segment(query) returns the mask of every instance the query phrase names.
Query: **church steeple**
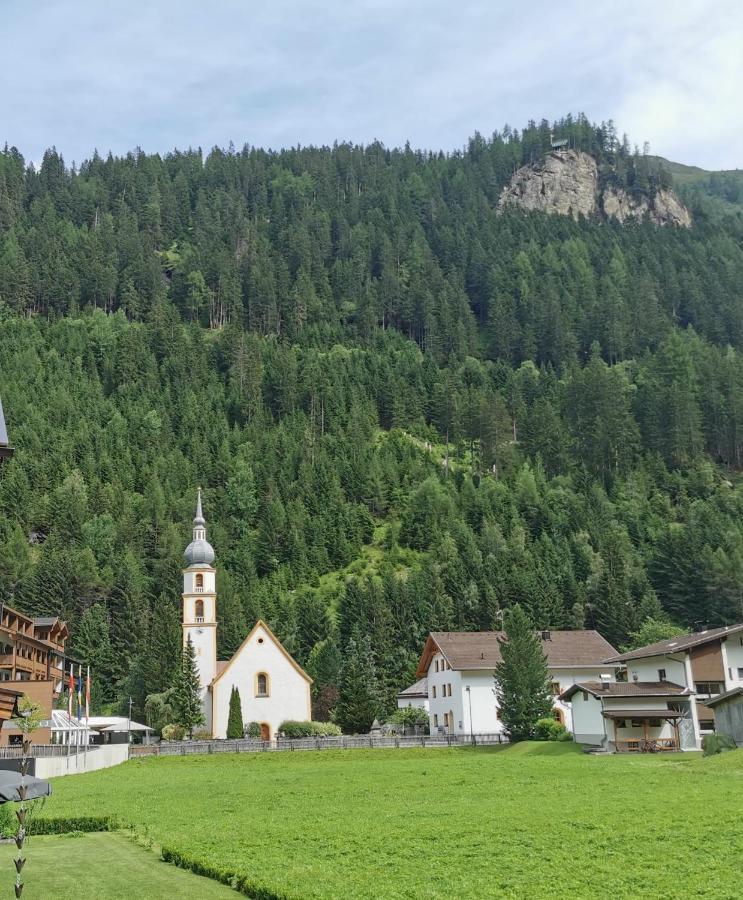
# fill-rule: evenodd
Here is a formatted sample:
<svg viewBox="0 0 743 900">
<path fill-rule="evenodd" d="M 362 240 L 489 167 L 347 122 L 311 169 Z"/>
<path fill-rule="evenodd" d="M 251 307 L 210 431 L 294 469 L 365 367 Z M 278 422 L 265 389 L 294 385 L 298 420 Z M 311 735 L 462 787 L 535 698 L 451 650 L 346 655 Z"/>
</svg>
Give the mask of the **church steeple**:
<svg viewBox="0 0 743 900">
<path fill-rule="evenodd" d="M 193 539 L 186 549 L 185 554 L 186 561 L 189 566 L 200 565 L 212 566 L 216 554 L 206 538 L 206 524 L 202 510 L 201 488 L 199 486 L 197 494 L 196 514 L 193 520 Z"/>
</svg>

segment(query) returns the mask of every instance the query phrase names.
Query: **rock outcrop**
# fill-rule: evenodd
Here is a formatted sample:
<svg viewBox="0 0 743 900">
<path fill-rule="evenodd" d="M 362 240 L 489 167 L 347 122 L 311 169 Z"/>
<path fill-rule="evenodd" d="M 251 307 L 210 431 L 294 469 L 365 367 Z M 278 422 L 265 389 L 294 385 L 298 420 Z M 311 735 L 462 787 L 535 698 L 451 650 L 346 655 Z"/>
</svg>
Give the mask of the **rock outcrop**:
<svg viewBox="0 0 743 900">
<path fill-rule="evenodd" d="M 597 163 L 593 157 L 579 150 L 551 151 L 540 162 L 520 168 L 504 188 L 498 202 L 499 211 L 510 206 L 553 214 L 590 217 L 600 215 L 623 222 L 632 219 L 640 219 L 647 215 L 652 222 L 659 225 L 672 224 L 687 227 L 691 226 L 691 215 L 671 190 L 658 190 L 654 196 L 647 195 L 636 197 L 622 188 L 609 187 L 601 189 Z"/>
<path fill-rule="evenodd" d="M 626 220 L 643 218 L 646 214 L 652 223 L 659 225 L 671 224 L 690 228 L 692 221 L 690 212 L 680 201 L 673 191 L 662 189 L 656 192 L 653 197 L 647 196 L 634 197 L 621 188 L 607 189 L 602 192 L 602 205 L 604 214 L 609 218 L 614 218 L 623 224 Z"/>
</svg>

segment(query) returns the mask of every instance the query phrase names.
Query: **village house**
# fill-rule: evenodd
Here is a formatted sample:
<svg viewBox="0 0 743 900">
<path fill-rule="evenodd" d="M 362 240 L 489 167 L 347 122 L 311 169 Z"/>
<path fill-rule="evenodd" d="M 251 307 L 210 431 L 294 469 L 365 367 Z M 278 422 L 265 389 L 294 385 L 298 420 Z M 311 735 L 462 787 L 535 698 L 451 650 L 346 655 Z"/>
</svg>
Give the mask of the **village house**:
<svg viewBox="0 0 743 900">
<path fill-rule="evenodd" d="M 398 695 L 398 707 L 408 691 L 415 689 L 418 706 L 427 698 L 431 732 L 461 735 L 502 733 L 504 728 L 499 716 L 494 677 L 495 666 L 501 661 L 500 642 L 504 637 L 503 631 L 487 632 L 435 632 L 430 634 L 423 649 L 416 674 L 425 681 L 426 698 L 421 696 L 421 680 Z M 619 665 L 607 665 L 603 660 L 617 652 L 597 631 L 545 631 L 538 632 L 542 648 L 546 656 L 554 700 L 554 717 L 571 730 L 570 706 L 559 699 L 560 693 L 578 681 L 597 680 L 603 676 L 614 682 Z"/>
<path fill-rule="evenodd" d="M 215 553 L 206 538 L 206 525 L 202 511 L 201 494 L 199 490 L 192 539 L 185 552 L 187 567 L 183 570 L 182 627 L 184 647 L 189 638 L 194 646 L 199 673 L 201 705 L 206 727 L 215 738 L 226 738 L 230 698 L 233 686 L 237 688 L 240 696 L 243 723 L 256 722 L 260 726 L 262 740 L 272 740 L 283 720 L 311 720 L 310 678 L 279 642 L 266 623 L 259 620 L 230 660 L 217 660 L 217 607 Z"/>
<path fill-rule="evenodd" d="M 423 677 L 410 686 L 397 694 L 397 705 L 400 710 L 408 707 L 419 708 L 428 711 L 429 707 L 427 678 Z"/>
<path fill-rule="evenodd" d="M 564 693 L 561 699 L 572 706 L 575 740 L 580 743 L 624 751 L 699 749 L 702 735 L 715 729 L 713 698 L 743 686 L 743 625 L 738 624 L 682 635 L 607 658 L 607 664 L 623 666 L 625 686 L 614 688 L 601 683 L 579 683 Z"/>
</svg>

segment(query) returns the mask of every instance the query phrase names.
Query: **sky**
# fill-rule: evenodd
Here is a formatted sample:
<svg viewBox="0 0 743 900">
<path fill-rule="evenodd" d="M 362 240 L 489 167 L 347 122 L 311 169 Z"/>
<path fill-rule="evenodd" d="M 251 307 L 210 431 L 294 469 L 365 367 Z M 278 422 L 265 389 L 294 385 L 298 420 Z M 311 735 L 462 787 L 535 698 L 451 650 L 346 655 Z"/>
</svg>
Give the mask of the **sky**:
<svg viewBox="0 0 743 900">
<path fill-rule="evenodd" d="M 252 145 L 275 148 L 347 140 L 448 151 L 461 148 L 476 130 L 487 136 L 507 123 L 514 127 L 583 111 L 594 121 L 611 119 L 636 144 L 648 141 L 654 154 L 710 169 L 743 167 L 743 1 L 735 0 L 457 0 L 105 0 L 0 0 L 0 141 L 15 145 L 29 161 L 39 162 L 46 147 L 56 146 L 68 163 L 88 158 L 93 152 L 122 154 L 136 147 L 161 154 L 175 148 Z"/>
</svg>

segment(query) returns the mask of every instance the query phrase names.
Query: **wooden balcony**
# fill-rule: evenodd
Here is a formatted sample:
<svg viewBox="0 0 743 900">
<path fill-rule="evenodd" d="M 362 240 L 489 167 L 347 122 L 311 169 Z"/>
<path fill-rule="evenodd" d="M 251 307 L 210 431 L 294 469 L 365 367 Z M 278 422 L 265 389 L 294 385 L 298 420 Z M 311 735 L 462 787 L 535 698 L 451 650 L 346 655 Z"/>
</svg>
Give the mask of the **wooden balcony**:
<svg viewBox="0 0 743 900">
<path fill-rule="evenodd" d="M 649 752 L 651 753 L 669 751 L 677 751 L 680 749 L 677 739 L 672 737 L 670 738 L 638 738 L 626 740 L 616 740 L 615 744 L 617 752 L 633 752 L 642 753 Z"/>
</svg>

